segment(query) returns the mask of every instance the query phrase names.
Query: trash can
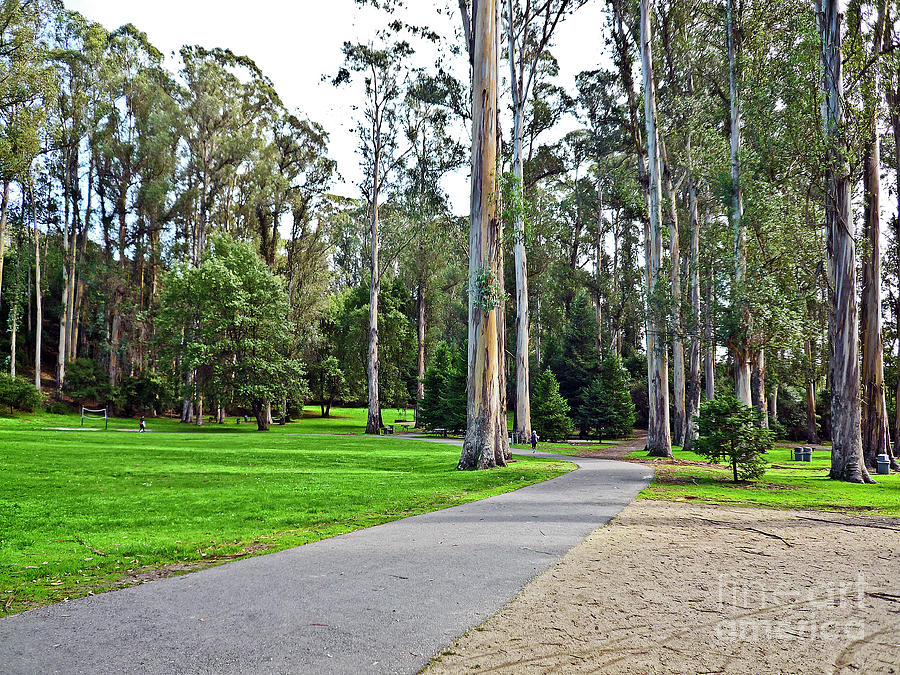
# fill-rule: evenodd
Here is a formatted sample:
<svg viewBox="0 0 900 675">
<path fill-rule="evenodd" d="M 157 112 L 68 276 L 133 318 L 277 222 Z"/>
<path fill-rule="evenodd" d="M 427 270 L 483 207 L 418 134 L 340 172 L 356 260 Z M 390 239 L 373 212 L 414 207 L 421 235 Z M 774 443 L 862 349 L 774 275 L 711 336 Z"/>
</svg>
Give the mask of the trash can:
<svg viewBox="0 0 900 675">
<path fill-rule="evenodd" d="M 803 448 L 801 447 L 795 447 L 794 450 L 794 455 L 793 457 L 794 461 L 802 461 L 803 455 Z"/>
<path fill-rule="evenodd" d="M 880 454 L 876 456 L 877 462 L 877 474 L 882 475 L 888 475 L 890 472 L 890 458 L 888 454 Z"/>
<path fill-rule="evenodd" d="M 812 456 L 812 447 L 804 447 L 803 450 L 802 461 L 807 462 L 811 462 Z"/>
</svg>

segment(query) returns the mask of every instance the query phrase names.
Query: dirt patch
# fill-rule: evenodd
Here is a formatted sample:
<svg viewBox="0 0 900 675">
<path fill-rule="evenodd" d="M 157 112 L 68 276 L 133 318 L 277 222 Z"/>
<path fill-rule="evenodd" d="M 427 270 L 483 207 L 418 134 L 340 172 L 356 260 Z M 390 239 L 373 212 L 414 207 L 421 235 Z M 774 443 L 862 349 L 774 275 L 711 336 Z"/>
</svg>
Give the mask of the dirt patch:
<svg viewBox="0 0 900 675">
<path fill-rule="evenodd" d="M 468 672 L 541 673 L 572 672 L 663 673 L 900 673 L 900 520 L 837 514 L 724 507 L 682 503 L 642 501 L 630 505 L 606 527 L 599 529 L 526 588 L 513 602 L 440 655 L 428 670 L 428 674 Z"/>
</svg>

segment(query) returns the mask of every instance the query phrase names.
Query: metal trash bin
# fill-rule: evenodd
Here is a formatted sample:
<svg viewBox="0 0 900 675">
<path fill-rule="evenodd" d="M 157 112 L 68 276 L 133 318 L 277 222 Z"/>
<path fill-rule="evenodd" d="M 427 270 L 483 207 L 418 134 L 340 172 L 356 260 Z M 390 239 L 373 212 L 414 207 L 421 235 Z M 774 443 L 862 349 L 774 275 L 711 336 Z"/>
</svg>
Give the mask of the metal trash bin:
<svg viewBox="0 0 900 675">
<path fill-rule="evenodd" d="M 803 450 L 802 461 L 807 462 L 811 462 L 813 449 L 810 447 L 804 447 Z"/>
<path fill-rule="evenodd" d="M 802 461 L 803 453 L 803 448 L 801 447 L 795 447 L 793 453 L 793 457 L 794 461 Z"/>
<path fill-rule="evenodd" d="M 877 462 L 877 475 L 889 475 L 890 471 L 890 458 L 888 454 L 880 454 L 876 456 Z"/>
</svg>

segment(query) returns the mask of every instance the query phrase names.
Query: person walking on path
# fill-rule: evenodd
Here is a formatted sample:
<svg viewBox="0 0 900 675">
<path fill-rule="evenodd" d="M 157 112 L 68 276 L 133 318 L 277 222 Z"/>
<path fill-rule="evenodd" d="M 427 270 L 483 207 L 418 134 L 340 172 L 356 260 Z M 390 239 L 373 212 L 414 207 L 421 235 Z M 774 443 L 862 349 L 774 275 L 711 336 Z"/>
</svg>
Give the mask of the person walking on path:
<svg viewBox="0 0 900 675">
<path fill-rule="evenodd" d="M 538 436 L 534 430 L 532 430 L 530 440 L 532 448 L 532 452 L 535 454 L 538 441 Z"/>
<path fill-rule="evenodd" d="M 139 429 L 139 433 L 144 433 L 146 430 L 146 425 L 144 416 L 140 416 Z"/>
</svg>

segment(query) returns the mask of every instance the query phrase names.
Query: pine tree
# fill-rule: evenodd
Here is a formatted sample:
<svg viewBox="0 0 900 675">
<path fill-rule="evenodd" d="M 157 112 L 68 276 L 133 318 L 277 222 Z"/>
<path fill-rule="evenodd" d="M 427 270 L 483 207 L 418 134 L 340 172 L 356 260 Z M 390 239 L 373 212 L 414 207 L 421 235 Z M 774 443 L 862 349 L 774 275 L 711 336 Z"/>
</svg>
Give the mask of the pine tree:
<svg viewBox="0 0 900 675">
<path fill-rule="evenodd" d="M 599 374 L 585 391 L 579 417 L 590 422 L 580 430 L 584 433 L 591 429 L 596 430 L 601 439 L 627 436 L 633 428 L 636 417 L 636 410 L 631 397 L 627 373 L 618 357 L 610 354 L 602 361 Z"/>
<path fill-rule="evenodd" d="M 597 328 L 595 314 L 586 295 L 581 292 L 573 302 L 568 322 L 564 329 L 560 344 L 548 354 L 548 364 L 559 384 L 559 390 L 568 403 L 573 415 L 573 421 L 580 428 L 588 430 L 591 426 L 591 419 L 582 417 L 581 413 L 587 389 L 597 376 L 599 372 L 600 355 L 596 345 Z"/>
<path fill-rule="evenodd" d="M 569 404 L 560 393 L 560 387 L 559 383 L 551 370 L 545 369 L 534 383 L 532 406 L 532 422 L 533 428 L 541 438 L 549 440 L 565 440 L 573 433 L 574 427 L 569 416 L 570 408 Z"/>
</svg>

